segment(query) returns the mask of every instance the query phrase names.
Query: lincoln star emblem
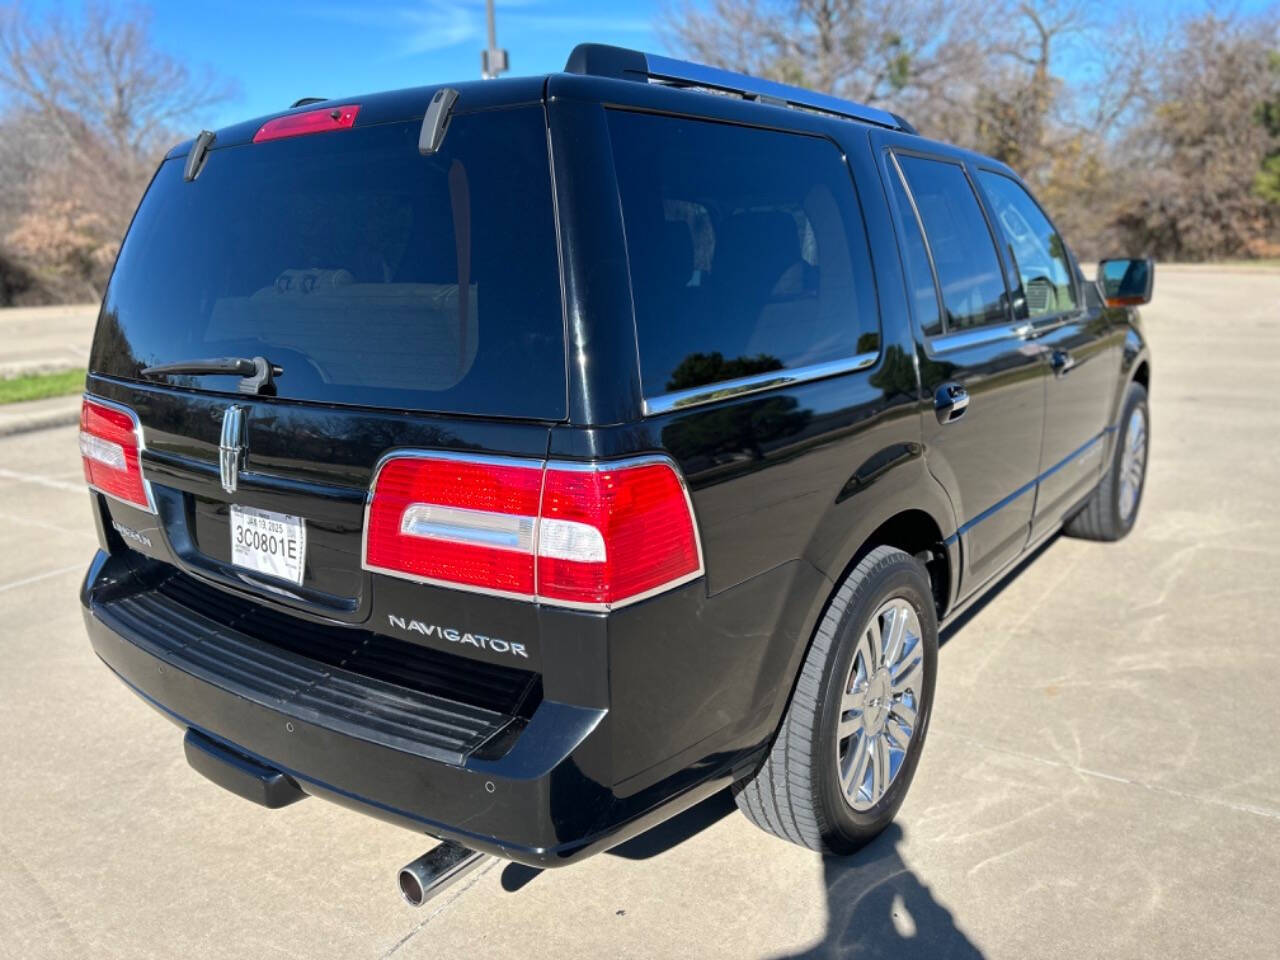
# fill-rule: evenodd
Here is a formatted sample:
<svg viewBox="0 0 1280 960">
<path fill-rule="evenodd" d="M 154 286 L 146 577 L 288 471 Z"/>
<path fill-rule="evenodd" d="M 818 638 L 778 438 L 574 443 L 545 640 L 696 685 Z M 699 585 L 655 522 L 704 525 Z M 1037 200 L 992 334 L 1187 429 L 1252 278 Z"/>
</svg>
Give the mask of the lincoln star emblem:
<svg viewBox="0 0 1280 960">
<path fill-rule="evenodd" d="M 232 405 L 224 412 L 219 450 L 219 458 L 221 485 L 227 493 L 236 493 L 240 466 L 245 451 L 244 436 L 244 409 L 237 405 Z"/>
</svg>

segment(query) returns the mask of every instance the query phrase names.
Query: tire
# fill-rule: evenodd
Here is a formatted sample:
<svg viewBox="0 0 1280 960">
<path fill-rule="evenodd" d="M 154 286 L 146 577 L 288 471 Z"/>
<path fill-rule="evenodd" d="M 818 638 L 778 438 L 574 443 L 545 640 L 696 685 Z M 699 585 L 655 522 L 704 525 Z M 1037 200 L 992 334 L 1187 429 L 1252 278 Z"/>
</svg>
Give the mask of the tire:
<svg viewBox="0 0 1280 960">
<path fill-rule="evenodd" d="M 756 826 L 781 838 L 824 853 L 848 855 L 871 840 L 892 821 L 910 786 L 924 742 L 932 706 L 937 659 L 937 621 L 929 575 L 921 562 L 901 550 L 879 546 L 861 560 L 835 593 L 811 643 L 792 697 L 767 758 L 753 776 L 734 785 L 734 795 L 740 809 Z M 867 672 L 873 616 L 878 630 L 888 634 L 882 649 L 888 667 Z M 866 779 L 843 775 L 859 757 L 858 742 L 866 744 Z M 898 645 L 902 655 L 894 659 L 892 623 L 903 623 L 906 636 Z M 890 770 L 888 784 L 879 791 L 874 778 L 880 768 Z M 858 731 L 837 741 L 837 727 L 841 720 Z M 914 723 L 904 737 L 905 714 L 914 709 Z M 849 702 L 862 703 L 861 712 L 844 710 Z M 911 643 L 912 621 L 911 612 L 919 635 Z M 894 750 L 905 738 L 905 750 Z M 853 784 L 847 796 L 845 783 Z M 883 757 L 878 745 L 885 742 Z"/>
<path fill-rule="evenodd" d="M 1119 540 L 1131 531 L 1136 521 L 1145 487 L 1146 464 L 1149 458 L 1150 420 L 1146 389 L 1140 383 L 1131 383 L 1127 391 L 1117 436 L 1109 465 L 1097 488 L 1081 510 L 1067 522 L 1064 529 L 1069 536 L 1098 541 L 1110 542 Z M 1139 430 L 1137 464 L 1127 456 Z M 1125 479 L 1127 470 L 1132 487 L 1127 489 Z"/>
</svg>

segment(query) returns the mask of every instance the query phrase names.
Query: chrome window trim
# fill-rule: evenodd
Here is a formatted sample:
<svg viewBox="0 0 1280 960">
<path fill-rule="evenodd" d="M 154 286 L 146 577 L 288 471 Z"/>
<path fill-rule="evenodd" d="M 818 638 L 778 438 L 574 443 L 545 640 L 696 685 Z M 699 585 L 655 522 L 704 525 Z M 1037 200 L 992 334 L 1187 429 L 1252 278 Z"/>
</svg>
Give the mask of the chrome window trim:
<svg viewBox="0 0 1280 960">
<path fill-rule="evenodd" d="M 385 452 L 376 463 L 366 492 L 361 537 L 361 566 L 363 570 L 426 585 L 562 608 L 605 613 L 626 607 L 666 592 L 705 576 L 706 570 L 700 527 L 686 478 L 673 458 L 663 454 L 647 454 L 609 461 L 564 461 L 533 457 L 525 458 L 414 448 L 399 448 Z M 369 564 L 367 556 L 370 505 L 381 472 L 387 461 L 401 459 L 437 459 L 541 470 L 545 485 L 545 469 L 576 471 L 601 471 L 653 464 L 667 465 L 676 477 L 684 496 L 693 528 L 698 564 L 694 571 L 644 592 L 613 603 L 592 603 L 540 597 L 537 592 L 537 551 L 540 517 L 535 517 L 533 534 L 534 592 L 530 594 L 460 583 L 412 574 Z"/>
<path fill-rule="evenodd" d="M 1058 330 L 1072 323 L 1081 321 L 1085 311 L 1078 309 L 1069 311 L 1060 311 L 1031 322 L 1032 330 L 1026 334 L 1026 339 L 1036 339 Z"/>
<path fill-rule="evenodd" d="M 138 467 L 147 501 L 145 506 L 128 500 L 102 489 L 91 483 L 85 484 L 89 489 L 119 503 L 134 509 L 143 511 L 152 515 L 157 515 L 157 510 L 150 482 L 143 471 L 143 454 L 146 448 L 140 420 L 136 412 L 128 406 L 84 392 L 82 396 L 82 404 L 87 401 L 116 411 L 129 416 L 134 426 L 134 433 L 137 445 Z"/>
<path fill-rule="evenodd" d="M 1004 323 L 957 331 L 929 338 L 928 342 L 931 352 L 940 353 L 988 344 L 1007 339 L 1027 339 L 1035 335 L 1036 331 L 1032 324 L 1026 323 L 1011 325 Z"/>
<path fill-rule="evenodd" d="M 648 417 L 702 405 L 725 399 L 738 397 L 786 386 L 809 382 L 863 370 L 873 366 L 880 354 L 876 351 L 858 354 L 848 358 L 800 367 L 767 372 L 645 398 L 642 403 L 644 416 Z"/>
</svg>

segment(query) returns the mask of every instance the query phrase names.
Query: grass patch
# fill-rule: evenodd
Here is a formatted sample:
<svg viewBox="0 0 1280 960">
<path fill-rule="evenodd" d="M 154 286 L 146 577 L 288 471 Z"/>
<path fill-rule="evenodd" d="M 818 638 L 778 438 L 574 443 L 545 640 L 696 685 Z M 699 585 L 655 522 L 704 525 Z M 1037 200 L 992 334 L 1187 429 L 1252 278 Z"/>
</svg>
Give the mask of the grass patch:
<svg viewBox="0 0 1280 960">
<path fill-rule="evenodd" d="M 62 372 L 21 376 L 9 379 L 0 379 L 0 404 L 20 402 L 81 393 L 84 389 L 85 370 L 71 370 Z"/>
</svg>

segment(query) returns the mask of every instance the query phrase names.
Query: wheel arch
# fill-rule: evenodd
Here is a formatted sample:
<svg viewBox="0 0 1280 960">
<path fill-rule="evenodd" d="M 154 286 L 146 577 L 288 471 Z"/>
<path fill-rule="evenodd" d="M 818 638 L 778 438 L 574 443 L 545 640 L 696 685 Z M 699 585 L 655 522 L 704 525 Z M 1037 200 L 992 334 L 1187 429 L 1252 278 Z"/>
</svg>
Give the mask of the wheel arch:
<svg viewBox="0 0 1280 960">
<path fill-rule="evenodd" d="M 769 716 L 770 729 L 776 732 L 795 691 L 796 685 L 818 627 L 844 582 L 863 558 L 879 546 L 895 547 L 916 556 L 928 552 L 926 566 L 933 589 L 938 619 L 942 619 L 956 595 L 960 565 L 959 542 L 954 536 L 955 516 L 944 488 L 928 471 L 920 448 L 913 456 L 884 473 L 883 480 L 848 498 L 838 497 L 819 522 L 805 559 L 823 574 L 823 595 L 814 598 L 809 614 L 787 660 L 787 672 Z"/>
<path fill-rule="evenodd" d="M 952 560 L 941 527 L 933 515 L 926 510 L 918 508 L 908 508 L 890 516 L 871 532 L 852 554 L 836 583 L 835 590 L 867 554 L 881 546 L 897 548 L 924 562 L 931 581 L 937 614 L 941 621 L 949 602 L 952 588 L 951 575 Z"/>
<path fill-rule="evenodd" d="M 955 516 L 949 495 L 925 465 L 923 445 L 912 444 L 910 453 L 874 481 L 857 489 L 857 480 L 863 468 L 858 468 L 819 522 L 805 555 L 825 576 L 831 584 L 823 609 L 858 562 L 877 546 L 895 547 L 925 560 L 933 584 L 939 619 L 944 615 L 958 587 L 959 561 Z M 891 451 L 887 449 L 870 458 L 869 463 L 885 459 Z"/>
<path fill-rule="evenodd" d="M 1150 360 L 1144 357 L 1135 368 L 1131 377 L 1131 382 L 1135 382 L 1141 384 L 1148 394 L 1150 393 Z"/>
</svg>

